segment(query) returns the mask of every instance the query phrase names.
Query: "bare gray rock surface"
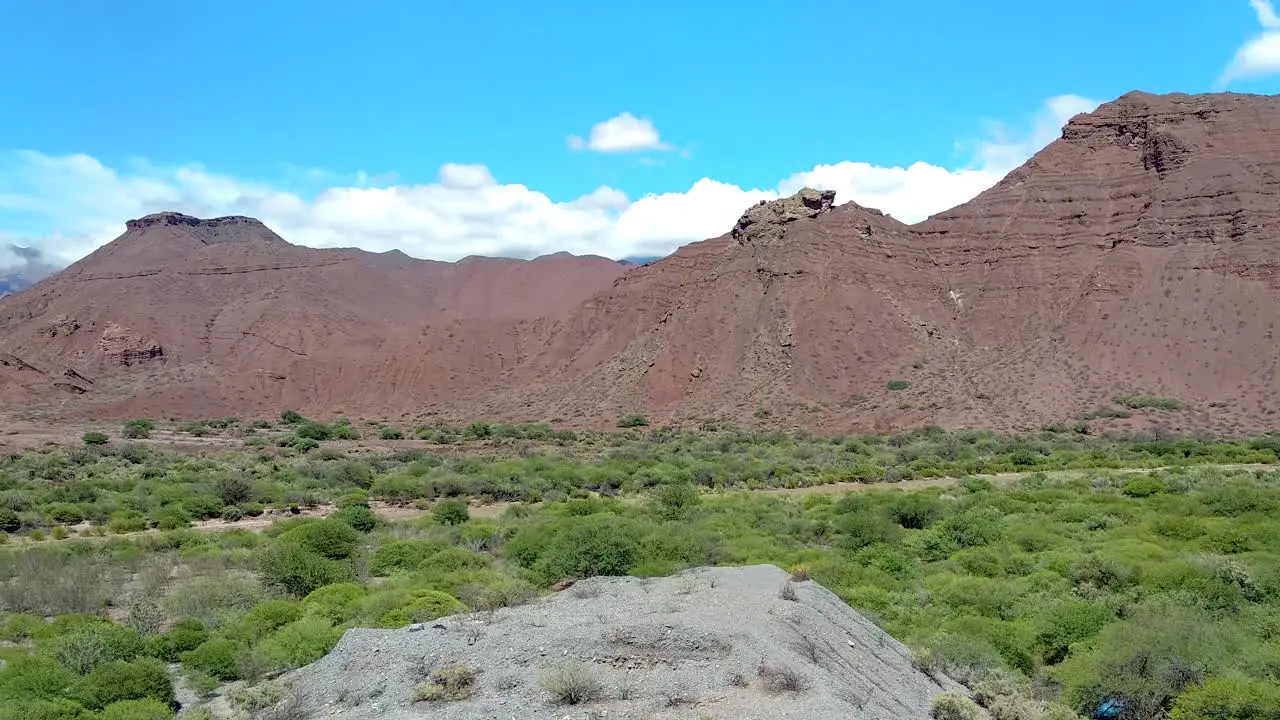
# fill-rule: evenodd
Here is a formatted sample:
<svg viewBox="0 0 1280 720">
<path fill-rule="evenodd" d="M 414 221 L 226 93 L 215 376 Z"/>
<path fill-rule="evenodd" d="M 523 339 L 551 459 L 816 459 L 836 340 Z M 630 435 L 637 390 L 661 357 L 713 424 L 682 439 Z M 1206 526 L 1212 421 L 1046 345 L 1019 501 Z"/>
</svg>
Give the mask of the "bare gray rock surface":
<svg viewBox="0 0 1280 720">
<path fill-rule="evenodd" d="M 399 630 L 349 630 L 328 656 L 281 679 L 294 687 L 308 718 L 339 717 L 402 720 L 410 718 L 529 720 L 570 718 L 775 719 L 927 720 L 932 695 L 965 690 L 944 676 L 935 681 L 913 667 L 908 649 L 814 581 L 793 582 L 787 573 L 772 564 L 742 567 L 698 568 L 665 579 L 591 578 L 532 604 L 493 612 L 461 615 Z M 414 689 L 426 682 L 431 671 L 457 662 L 478 671 L 471 696 L 463 700 L 411 702 Z M 558 704 L 545 686 L 546 677 L 569 666 L 598 682 L 597 699 L 574 705 Z M 800 690 L 777 688 L 786 684 L 785 671 L 798 673 Z"/>
</svg>

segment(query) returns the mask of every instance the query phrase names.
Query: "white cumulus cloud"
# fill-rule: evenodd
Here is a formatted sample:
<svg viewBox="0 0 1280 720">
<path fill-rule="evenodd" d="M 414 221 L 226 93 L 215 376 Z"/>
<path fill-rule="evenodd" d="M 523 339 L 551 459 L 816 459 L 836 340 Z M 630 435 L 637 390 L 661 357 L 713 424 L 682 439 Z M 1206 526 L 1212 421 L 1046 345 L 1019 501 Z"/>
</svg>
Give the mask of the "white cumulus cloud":
<svg viewBox="0 0 1280 720">
<path fill-rule="evenodd" d="M 1235 80 L 1272 75 L 1280 73 L 1280 22 L 1271 0 L 1250 0 L 1262 31 L 1248 40 L 1238 49 L 1230 63 L 1219 78 L 1219 87 L 1225 87 Z"/>
<path fill-rule="evenodd" d="M 1068 118 L 1097 106 L 1095 101 L 1066 94 L 1049 100 L 1021 131 L 994 125 L 988 138 L 963 144 L 973 158 L 967 167 L 950 169 L 921 161 L 893 168 L 848 160 L 821 165 L 786 176 L 769 188 L 745 188 L 706 176 L 683 190 L 632 198 L 619 189 L 603 185 L 579 197 L 558 201 L 535 189 L 495 178 L 486 165 L 444 164 L 434 181 L 413 184 L 358 173 L 346 179 L 326 174 L 332 185 L 313 196 L 303 196 L 265 183 L 227 176 L 198 165 L 163 167 L 139 160 L 112 167 L 84 154 L 54 156 L 30 151 L 0 153 L 0 243 L 32 247 L 47 261 L 64 266 L 122 233 L 125 220 L 168 209 L 204 217 L 236 214 L 258 217 L 290 242 L 315 247 L 358 247 L 373 251 L 399 250 L 416 257 L 453 261 L 469 255 L 529 257 L 561 251 L 618 258 L 667 254 L 682 244 L 723 234 L 751 204 L 791 193 L 804 186 L 837 191 L 837 203 L 852 201 L 884 211 L 905 222 L 915 222 L 968 200 L 989 187 L 1057 135 Z M 0 252 L 0 265 L 20 262 L 16 254 Z"/>
<path fill-rule="evenodd" d="M 572 134 L 568 139 L 569 146 L 576 150 L 586 149 L 598 152 L 609 153 L 633 152 L 643 150 L 670 150 L 671 146 L 663 142 L 658 131 L 650 119 L 637 117 L 629 112 L 624 112 L 614 117 L 595 124 L 586 139 Z"/>
</svg>

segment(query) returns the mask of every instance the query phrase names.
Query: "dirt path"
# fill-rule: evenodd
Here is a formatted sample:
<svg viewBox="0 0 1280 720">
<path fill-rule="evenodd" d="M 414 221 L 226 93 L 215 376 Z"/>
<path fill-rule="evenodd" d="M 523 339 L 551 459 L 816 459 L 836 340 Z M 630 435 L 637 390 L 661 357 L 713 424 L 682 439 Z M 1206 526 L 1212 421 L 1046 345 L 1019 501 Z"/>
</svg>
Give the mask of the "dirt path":
<svg viewBox="0 0 1280 720">
<path fill-rule="evenodd" d="M 839 494 L 880 490 L 895 490 L 909 492 L 954 485 L 959 478 L 946 477 L 902 481 L 895 483 L 870 483 L 850 482 L 791 488 L 717 490 L 713 495 L 758 494 L 801 497 L 818 494 Z M 233 521 L 215 519 L 195 522 L 189 528 L 199 532 L 220 532 L 236 530 L 261 531 L 276 521 L 296 517 L 323 517 L 337 509 L 334 505 L 325 504 L 308 507 L 295 514 L 284 511 L 270 511 L 260 516 Z M 369 506 L 383 519 L 391 521 L 411 520 L 427 516 L 431 510 L 394 505 L 373 500 Z M 1097 473 L 1133 474 L 1172 469 L 1174 465 L 1152 468 L 1128 468 L 1120 469 L 1102 468 L 1050 471 L 1043 472 L 1051 478 L 1060 479 Z M 469 507 L 471 518 L 497 519 L 510 507 L 522 503 L 512 502 L 485 503 Z M 1280 466 L 1264 464 L 1207 464 L 1185 467 L 1227 470 L 1266 471 L 1280 470 Z M 1007 485 L 1037 472 L 1009 472 L 968 476 L 987 480 L 997 485 Z M 92 533 L 93 528 L 87 524 L 73 527 L 70 539 Z M 111 536 L 126 538 L 158 533 L 156 528 Z M 624 497 L 622 502 L 639 502 L 643 497 Z M 31 542 L 27 537 L 12 537 L 12 541 Z"/>
</svg>

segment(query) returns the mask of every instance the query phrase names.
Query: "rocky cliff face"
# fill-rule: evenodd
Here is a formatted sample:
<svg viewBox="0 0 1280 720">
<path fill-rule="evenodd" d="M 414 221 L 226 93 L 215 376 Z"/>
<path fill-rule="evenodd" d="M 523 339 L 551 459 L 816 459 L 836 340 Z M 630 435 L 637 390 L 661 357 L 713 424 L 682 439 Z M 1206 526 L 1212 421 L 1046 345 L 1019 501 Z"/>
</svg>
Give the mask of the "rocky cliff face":
<svg viewBox="0 0 1280 720">
<path fill-rule="evenodd" d="M 656 421 L 715 416 L 779 419 L 825 429 L 879 430 L 928 423 L 1025 428 L 1077 417 L 1122 394 L 1178 397 L 1189 409 L 1157 418 L 1172 428 L 1225 431 L 1275 425 L 1280 384 L 1274 341 L 1280 314 L 1277 240 L 1280 201 L 1280 98 L 1242 95 L 1129 95 L 1069 121 L 1060 138 L 975 200 L 912 227 L 814 189 L 749 208 L 729 232 L 643 266 L 558 255 L 531 261 L 471 259 L 455 264 L 414 261 L 403 254 L 295 248 L 252 218 L 197 219 L 168 212 L 133 221 L 120 239 L 23 294 L 0 301 L 0 349 L 38 368 L 71 366 L 91 377 L 114 376 L 115 395 L 90 383 L 72 412 L 164 416 L 275 412 L 281 407 L 382 416 L 429 412 L 460 420 L 484 416 L 608 425 L 622 412 L 644 412 Z M 11 381 L 26 403 L 40 383 Z"/>
</svg>

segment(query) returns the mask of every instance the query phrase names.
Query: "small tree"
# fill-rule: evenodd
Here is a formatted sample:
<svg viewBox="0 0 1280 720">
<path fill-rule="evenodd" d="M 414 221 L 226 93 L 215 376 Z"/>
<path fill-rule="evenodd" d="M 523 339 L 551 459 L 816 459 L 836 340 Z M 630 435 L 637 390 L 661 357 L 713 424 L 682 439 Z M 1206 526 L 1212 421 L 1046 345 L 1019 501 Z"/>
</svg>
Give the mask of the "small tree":
<svg viewBox="0 0 1280 720">
<path fill-rule="evenodd" d="M 466 501 L 452 499 L 439 501 L 432 509 L 433 517 L 443 525 L 458 525 L 467 522 L 470 517 Z"/>
<path fill-rule="evenodd" d="M 285 409 L 280 416 L 281 422 L 287 424 L 297 424 L 301 423 L 306 419 L 300 413 L 295 410 L 289 409 Z"/>
<path fill-rule="evenodd" d="M 150 437 L 150 432 L 155 428 L 155 423 L 149 419 L 133 419 L 126 422 L 122 429 L 122 436 L 128 439 L 145 439 Z"/>
</svg>

